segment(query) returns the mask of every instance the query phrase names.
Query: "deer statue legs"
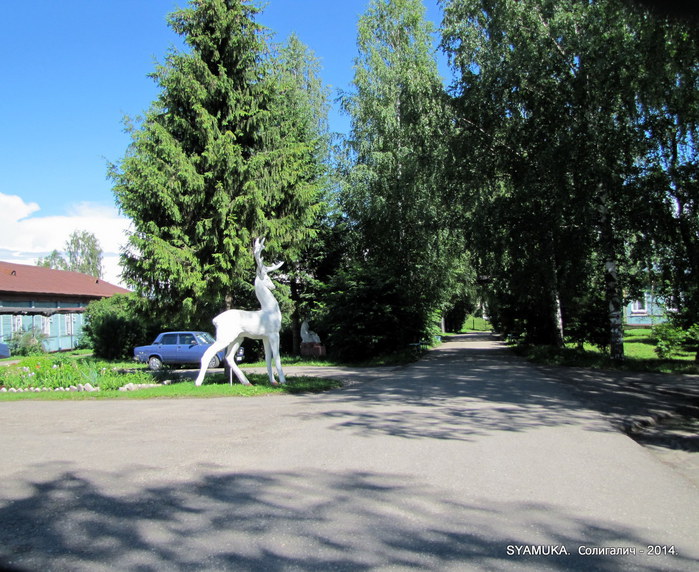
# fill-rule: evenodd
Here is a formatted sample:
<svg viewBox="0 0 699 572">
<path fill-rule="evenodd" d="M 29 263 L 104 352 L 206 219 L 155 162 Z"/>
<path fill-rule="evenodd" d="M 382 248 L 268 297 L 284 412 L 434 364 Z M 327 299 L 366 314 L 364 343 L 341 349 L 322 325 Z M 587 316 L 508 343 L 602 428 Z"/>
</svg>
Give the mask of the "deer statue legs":
<svg viewBox="0 0 699 572">
<path fill-rule="evenodd" d="M 232 386 L 232 378 L 234 373 L 242 385 L 251 385 L 244 373 L 240 369 L 235 361 L 235 357 L 239 347 L 242 342 L 243 337 L 238 337 L 235 341 L 229 344 L 225 359 L 228 364 L 229 374 L 229 382 Z"/>
<path fill-rule="evenodd" d="M 206 350 L 201 359 L 201 365 L 199 373 L 195 381 L 195 386 L 201 386 L 207 369 L 207 365 L 219 351 L 235 346 L 232 352 L 229 350 L 226 355 L 226 360 L 230 367 L 230 382 L 232 385 L 232 373 L 235 372 L 237 379 L 244 385 L 251 385 L 242 371 L 240 370 L 235 362 L 235 353 L 242 339 L 229 343 L 225 340 L 220 340 L 217 336 L 217 340 Z"/>
<path fill-rule="evenodd" d="M 274 360 L 274 365 L 276 369 L 279 380 L 279 383 L 283 384 L 286 382 L 284 373 L 281 366 L 281 361 L 279 349 L 279 333 L 271 334 L 264 338 L 263 337 L 263 342 L 265 353 L 266 366 L 271 384 L 276 384 L 272 368 L 272 360 Z"/>
<path fill-rule="evenodd" d="M 202 356 L 200 371 L 195 381 L 195 385 L 199 387 L 202 383 L 206 372 L 207 365 L 219 351 L 228 348 L 226 352 L 225 359 L 229 366 L 229 383 L 232 383 L 233 372 L 242 385 L 251 385 L 244 373 L 239 367 L 235 360 L 235 356 L 244 336 L 239 336 L 229 343 L 226 342 L 227 338 L 220 338 L 217 336 L 216 342 L 210 346 Z M 281 364 L 281 360 L 279 350 L 279 334 L 273 334 L 262 338 L 265 354 L 265 358 L 267 370 L 271 385 L 277 385 L 272 365 L 274 359 L 274 365 L 279 379 L 279 383 L 284 384 L 286 382 L 284 373 Z"/>
</svg>

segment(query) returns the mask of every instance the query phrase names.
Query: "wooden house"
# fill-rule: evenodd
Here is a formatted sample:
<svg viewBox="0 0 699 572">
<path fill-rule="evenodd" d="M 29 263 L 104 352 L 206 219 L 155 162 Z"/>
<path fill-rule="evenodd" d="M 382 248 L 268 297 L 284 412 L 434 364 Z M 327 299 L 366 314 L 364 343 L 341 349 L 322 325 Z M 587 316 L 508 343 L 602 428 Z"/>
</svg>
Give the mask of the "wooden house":
<svg viewBox="0 0 699 572">
<path fill-rule="evenodd" d="M 639 298 L 628 303 L 624 310 L 624 322 L 625 326 L 635 328 L 649 328 L 657 324 L 666 322 L 668 319 L 668 312 L 676 311 L 670 306 L 668 306 L 667 301 L 655 295 L 650 291 L 645 291 Z"/>
<path fill-rule="evenodd" d="M 89 302 L 118 294 L 127 294 L 128 290 L 88 275 L 79 273 L 5 262 L 0 262 L 0 342 L 7 343 L 15 331 L 38 329 L 46 335 L 45 347 L 49 351 L 72 349 L 76 346 L 81 335 L 84 322 L 83 314 Z"/>
</svg>

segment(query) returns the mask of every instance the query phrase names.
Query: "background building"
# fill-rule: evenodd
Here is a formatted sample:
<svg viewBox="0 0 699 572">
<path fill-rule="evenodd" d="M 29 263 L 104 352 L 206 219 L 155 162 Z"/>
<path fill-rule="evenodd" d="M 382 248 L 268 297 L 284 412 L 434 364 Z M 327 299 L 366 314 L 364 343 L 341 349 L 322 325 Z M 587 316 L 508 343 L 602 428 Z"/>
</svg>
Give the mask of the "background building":
<svg viewBox="0 0 699 572">
<path fill-rule="evenodd" d="M 656 296 L 650 291 L 646 291 L 640 298 L 628 303 L 624 312 L 624 320 L 626 326 L 635 327 L 651 327 L 656 324 L 667 322 L 667 312 L 672 312 L 673 308 L 667 306 L 666 300 L 660 298 Z"/>
<path fill-rule="evenodd" d="M 0 342 L 7 343 L 15 331 L 37 329 L 49 337 L 44 344 L 48 352 L 75 348 L 83 329 L 83 314 L 89 302 L 117 294 L 127 294 L 128 290 L 88 275 L 79 273 L 4 262 L 0 262 Z"/>
</svg>

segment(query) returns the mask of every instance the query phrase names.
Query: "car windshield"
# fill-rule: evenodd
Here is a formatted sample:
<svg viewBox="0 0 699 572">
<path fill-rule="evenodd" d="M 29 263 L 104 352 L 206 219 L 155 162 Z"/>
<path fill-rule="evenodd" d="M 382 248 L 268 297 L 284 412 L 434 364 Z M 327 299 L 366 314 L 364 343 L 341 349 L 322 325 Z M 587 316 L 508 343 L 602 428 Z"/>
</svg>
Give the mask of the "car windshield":
<svg viewBox="0 0 699 572">
<path fill-rule="evenodd" d="M 205 332 L 196 333 L 197 339 L 200 343 L 210 344 L 214 342 L 215 341 L 214 339 L 209 333 Z"/>
</svg>

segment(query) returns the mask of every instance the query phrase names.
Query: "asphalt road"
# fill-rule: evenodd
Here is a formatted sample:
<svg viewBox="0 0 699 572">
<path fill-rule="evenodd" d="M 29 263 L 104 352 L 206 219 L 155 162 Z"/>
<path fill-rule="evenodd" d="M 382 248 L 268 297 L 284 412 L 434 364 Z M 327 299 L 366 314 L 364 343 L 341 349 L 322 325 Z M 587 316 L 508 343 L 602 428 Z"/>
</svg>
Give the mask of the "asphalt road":
<svg viewBox="0 0 699 572">
<path fill-rule="evenodd" d="M 430 352 L 424 360 L 403 369 L 340 373 L 355 384 L 320 395 L 134 401 L 0 402 L 0 563 L 15 570 L 266 570 L 699 570 L 699 488 L 618 430 L 563 385 L 484 338 L 462 337 Z"/>
</svg>

